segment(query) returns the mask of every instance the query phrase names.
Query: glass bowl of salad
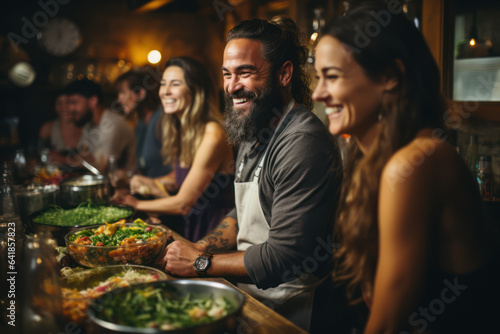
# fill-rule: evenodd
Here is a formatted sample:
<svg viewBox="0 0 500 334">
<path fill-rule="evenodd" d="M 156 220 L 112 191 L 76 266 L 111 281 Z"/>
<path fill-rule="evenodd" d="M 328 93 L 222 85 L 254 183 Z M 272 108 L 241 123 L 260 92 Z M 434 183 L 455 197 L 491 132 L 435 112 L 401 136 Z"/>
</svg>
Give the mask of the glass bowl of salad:
<svg viewBox="0 0 500 334">
<path fill-rule="evenodd" d="M 89 269 L 60 278 L 62 297 L 62 304 L 63 314 L 66 320 L 73 322 L 78 325 L 82 325 L 87 318 L 87 308 L 91 301 L 105 293 L 118 288 L 122 288 L 134 284 L 144 283 L 167 279 L 166 274 L 157 269 L 145 266 L 131 265 L 120 265 L 116 266 L 101 267 Z"/>
<path fill-rule="evenodd" d="M 125 333 L 223 333 L 234 330 L 245 299 L 244 295 L 234 287 L 217 282 L 181 279 L 139 284 L 113 291 L 93 300 L 87 311 L 91 322 L 104 332 Z"/>
<path fill-rule="evenodd" d="M 127 223 L 124 219 L 112 224 L 106 223 L 98 227 L 76 229 L 65 236 L 65 240 L 68 252 L 72 259 L 79 264 L 86 267 L 91 267 L 106 266 L 124 264 L 137 264 L 139 265 L 148 264 L 154 261 L 164 249 L 168 240 L 171 240 L 171 231 L 162 226 L 152 226 L 145 223 L 141 220 L 137 219 L 132 223 Z"/>
</svg>

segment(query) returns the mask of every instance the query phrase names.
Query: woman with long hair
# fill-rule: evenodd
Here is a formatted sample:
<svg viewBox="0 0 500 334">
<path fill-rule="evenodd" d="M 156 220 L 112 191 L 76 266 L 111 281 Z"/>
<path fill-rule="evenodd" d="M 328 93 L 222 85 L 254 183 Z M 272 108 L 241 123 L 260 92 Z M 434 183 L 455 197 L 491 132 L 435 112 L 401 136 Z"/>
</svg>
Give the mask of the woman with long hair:
<svg viewBox="0 0 500 334">
<path fill-rule="evenodd" d="M 325 104 L 329 122 L 329 130 L 333 135 L 350 134 L 352 139 L 346 165 L 345 180 L 336 232 L 341 244 L 334 254 L 337 261 L 334 276 L 337 280 L 346 280 L 351 299 L 362 294 L 370 310 L 365 333 L 399 333 L 403 330 L 438 333 L 469 333 L 490 332 L 494 317 L 499 311 L 497 285 L 498 274 L 498 260 L 494 229 L 484 213 L 477 185 L 465 164 L 446 139 L 444 120 L 446 105 L 440 91 L 439 70 L 423 37 L 411 22 L 399 11 L 389 7 L 367 5 L 353 9 L 327 26 L 316 48 L 315 67 L 319 81 L 312 98 Z"/>
<path fill-rule="evenodd" d="M 151 85 L 151 75 L 141 69 L 133 69 L 119 76 L 115 83 L 118 95 L 116 101 L 119 105 L 127 120 L 131 124 L 135 131 L 137 143 L 137 169 L 144 175 L 148 177 L 156 177 L 167 174 L 171 171 L 171 166 L 163 164 L 163 159 L 161 155 L 161 117 L 163 113 L 160 107 L 160 102 L 158 98 L 155 85 Z"/>
<path fill-rule="evenodd" d="M 131 180 L 131 192 L 142 192 L 141 188 L 146 187 L 156 194 L 164 193 L 164 197 L 151 200 L 138 200 L 130 195 L 117 199 L 123 203 L 132 206 L 137 210 L 153 213 L 184 216 L 184 236 L 191 241 L 197 241 L 217 225 L 220 221 L 234 206 L 233 182 L 234 178 L 234 166 L 232 149 L 228 143 L 225 132 L 221 124 L 221 117 L 218 107 L 214 86 L 205 67 L 197 60 L 187 57 L 171 58 L 167 63 L 161 81 L 159 93 L 164 110 L 162 125 L 162 154 L 166 162 L 175 166 L 172 174 L 167 177 L 154 179 L 140 177 Z M 174 196 L 166 196 L 169 191 L 178 191 Z"/>
</svg>

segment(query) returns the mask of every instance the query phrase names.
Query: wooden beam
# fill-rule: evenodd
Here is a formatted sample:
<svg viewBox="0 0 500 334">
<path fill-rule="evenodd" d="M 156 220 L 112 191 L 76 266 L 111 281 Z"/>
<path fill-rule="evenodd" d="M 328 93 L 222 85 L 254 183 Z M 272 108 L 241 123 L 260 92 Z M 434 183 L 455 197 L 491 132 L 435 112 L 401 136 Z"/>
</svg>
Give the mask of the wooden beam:
<svg viewBox="0 0 500 334">
<path fill-rule="evenodd" d="M 442 76 L 443 54 L 443 41 L 444 15 L 444 0 L 422 0 L 422 33 L 441 71 Z"/>
</svg>

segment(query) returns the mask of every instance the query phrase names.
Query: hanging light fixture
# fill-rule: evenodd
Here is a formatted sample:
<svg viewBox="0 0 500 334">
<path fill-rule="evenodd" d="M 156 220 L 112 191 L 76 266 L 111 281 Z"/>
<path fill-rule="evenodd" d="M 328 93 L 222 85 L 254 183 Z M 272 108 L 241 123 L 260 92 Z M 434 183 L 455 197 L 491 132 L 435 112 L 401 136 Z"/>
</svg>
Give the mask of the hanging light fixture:
<svg viewBox="0 0 500 334">
<path fill-rule="evenodd" d="M 473 15 L 473 21 L 470 32 L 468 37 L 469 41 L 469 45 L 472 47 L 474 47 L 479 40 L 477 29 L 477 23 L 476 18 L 477 14 L 477 10 L 474 10 Z"/>
</svg>

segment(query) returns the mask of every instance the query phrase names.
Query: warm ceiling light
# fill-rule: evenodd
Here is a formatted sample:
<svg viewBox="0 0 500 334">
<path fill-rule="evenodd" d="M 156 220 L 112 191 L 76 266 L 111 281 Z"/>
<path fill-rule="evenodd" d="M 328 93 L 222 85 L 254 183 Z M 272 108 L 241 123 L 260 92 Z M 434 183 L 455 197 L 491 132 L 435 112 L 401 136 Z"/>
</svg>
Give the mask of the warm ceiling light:
<svg viewBox="0 0 500 334">
<path fill-rule="evenodd" d="M 148 57 L 148 61 L 152 64 L 157 64 L 161 59 L 161 54 L 160 52 L 156 50 L 153 50 L 149 52 Z"/>
<path fill-rule="evenodd" d="M 471 46 L 474 46 L 476 43 L 475 39 L 473 38 L 472 38 L 469 43 Z"/>
</svg>

